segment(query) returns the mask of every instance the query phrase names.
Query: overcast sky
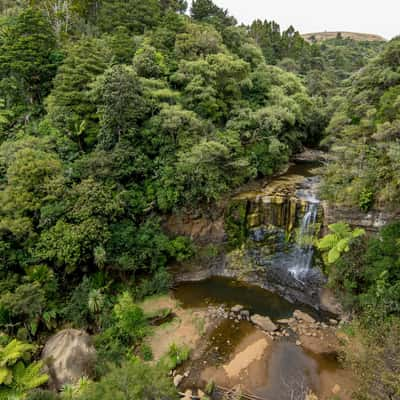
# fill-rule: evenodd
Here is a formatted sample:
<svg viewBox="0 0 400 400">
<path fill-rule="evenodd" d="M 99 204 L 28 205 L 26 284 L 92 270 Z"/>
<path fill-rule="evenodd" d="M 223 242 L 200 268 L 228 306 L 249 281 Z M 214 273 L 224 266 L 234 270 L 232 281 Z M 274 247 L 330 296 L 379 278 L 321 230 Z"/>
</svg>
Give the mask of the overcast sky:
<svg viewBox="0 0 400 400">
<path fill-rule="evenodd" d="M 257 18 L 261 19 L 274 20 L 279 23 L 285 29 L 291 24 L 302 33 L 326 31 L 347 31 L 377 34 L 389 39 L 400 34 L 400 0 L 214 0 L 220 7 L 227 8 L 230 12 L 239 22 L 248 23 Z"/>
</svg>

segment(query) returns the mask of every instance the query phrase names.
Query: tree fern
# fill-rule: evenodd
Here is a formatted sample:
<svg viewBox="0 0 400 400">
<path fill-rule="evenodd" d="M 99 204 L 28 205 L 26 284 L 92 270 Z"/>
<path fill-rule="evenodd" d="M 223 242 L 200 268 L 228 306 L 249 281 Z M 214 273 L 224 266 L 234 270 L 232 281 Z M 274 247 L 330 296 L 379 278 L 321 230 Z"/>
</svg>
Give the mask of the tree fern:
<svg viewBox="0 0 400 400">
<path fill-rule="evenodd" d="M 42 385 L 48 380 L 48 375 L 40 373 L 43 366 L 43 362 L 36 362 L 26 365 L 24 361 L 28 358 L 34 349 L 34 346 L 14 339 L 4 347 L 0 347 L 0 399 L 10 399 L 12 398 L 21 399 L 26 392 Z"/>
<path fill-rule="evenodd" d="M 326 264 L 333 264 L 338 261 L 342 254 L 349 251 L 350 247 L 351 241 L 360 236 L 364 235 L 365 231 L 361 228 L 357 228 L 352 231 L 350 227 L 347 223 L 341 222 L 337 222 L 339 223 L 332 224 L 328 226 L 330 233 L 318 241 L 317 245 L 320 250 L 324 253 L 324 260 Z"/>
<path fill-rule="evenodd" d="M 15 339 L 14 339 L 4 347 L 0 347 L 0 367 L 12 366 L 20 359 L 24 357 L 30 353 L 34 350 L 34 346 L 26 343 L 21 342 Z"/>
<path fill-rule="evenodd" d="M 19 361 L 15 366 L 13 370 L 14 376 L 12 387 L 21 392 L 22 393 L 40 386 L 47 382 L 48 378 L 48 375 L 40 373 L 43 367 L 43 363 L 41 361 L 32 363 L 27 366 L 26 367 L 22 361 Z"/>
</svg>

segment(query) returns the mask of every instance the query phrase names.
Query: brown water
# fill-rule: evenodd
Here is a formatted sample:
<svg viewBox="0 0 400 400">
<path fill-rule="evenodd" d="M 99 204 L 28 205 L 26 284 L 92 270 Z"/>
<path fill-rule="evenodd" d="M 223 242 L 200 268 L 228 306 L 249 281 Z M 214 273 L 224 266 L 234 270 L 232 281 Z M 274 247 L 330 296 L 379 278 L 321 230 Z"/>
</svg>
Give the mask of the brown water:
<svg viewBox="0 0 400 400">
<path fill-rule="evenodd" d="M 322 399 L 330 399 L 332 387 L 339 382 L 343 386 L 342 381 L 346 379 L 346 373 L 341 367 L 334 355 L 319 355 L 305 350 L 301 347 L 296 345 L 294 337 L 282 338 L 276 341 L 271 341 L 266 351 L 237 377 L 229 379 L 224 370 L 224 366 L 230 362 L 235 356 L 256 341 L 265 338 L 264 334 L 247 321 L 236 322 L 232 320 L 224 320 L 210 333 L 206 344 L 199 357 L 184 366 L 183 370 L 191 370 L 190 378 L 186 380 L 185 387 L 189 388 L 202 387 L 210 380 L 214 380 L 219 386 L 232 387 L 239 384 L 248 392 L 267 400 L 289 400 L 296 399 L 301 400 L 305 398 L 305 393 L 310 389 Z M 175 296 L 181 303 L 182 307 L 189 308 L 207 307 L 209 305 L 220 305 L 231 306 L 237 304 L 242 304 L 253 313 L 269 316 L 274 319 L 286 318 L 290 316 L 297 307 L 279 296 L 260 288 L 225 278 L 214 278 L 204 281 L 181 284 L 175 291 Z"/>
<path fill-rule="evenodd" d="M 340 366 L 336 358 L 328 355 L 319 355 L 306 351 L 292 342 L 284 340 L 273 344 L 268 361 L 268 374 L 265 380 L 265 385 L 252 388 L 253 393 L 267 399 L 279 399 L 284 400 L 299 399 L 303 399 L 308 390 L 310 389 L 319 395 L 325 391 L 324 385 L 329 384 L 321 381 L 322 374 L 324 374 L 325 379 L 328 378 L 332 381 L 337 381 L 336 374 L 341 371 Z"/>
<path fill-rule="evenodd" d="M 182 283 L 174 290 L 174 295 L 184 308 L 194 308 L 205 307 L 209 305 L 218 305 L 233 306 L 237 304 L 241 304 L 252 313 L 267 316 L 274 320 L 290 317 L 296 309 L 300 308 L 317 317 L 315 310 L 300 304 L 293 304 L 277 294 L 266 290 L 259 287 L 228 278 L 220 277 L 214 277 L 202 281 Z"/>
</svg>

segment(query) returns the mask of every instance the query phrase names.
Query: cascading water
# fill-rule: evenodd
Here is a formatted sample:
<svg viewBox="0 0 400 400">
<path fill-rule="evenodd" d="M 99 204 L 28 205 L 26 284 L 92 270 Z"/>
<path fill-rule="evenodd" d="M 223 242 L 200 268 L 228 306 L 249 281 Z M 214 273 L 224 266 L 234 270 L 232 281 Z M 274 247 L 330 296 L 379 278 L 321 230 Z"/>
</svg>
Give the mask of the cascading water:
<svg viewBox="0 0 400 400">
<path fill-rule="evenodd" d="M 265 186 L 262 191 L 244 192 L 235 197 L 227 214 L 227 219 L 233 226 L 239 228 L 231 232 L 247 233 L 247 237 L 244 243 L 238 248 L 229 253 L 223 261 L 223 273 L 227 276 L 238 276 L 245 277 L 250 282 L 255 282 L 270 290 L 280 293 L 290 301 L 299 301 L 314 306 L 319 304 L 319 297 L 320 289 L 325 283 L 325 278 L 321 270 L 313 265 L 314 253 L 313 245 L 318 234 L 323 211 L 318 198 L 319 178 L 295 166 L 293 170 Z"/>
<path fill-rule="evenodd" d="M 301 281 L 309 273 L 311 266 L 314 250 L 313 241 L 316 231 L 316 223 L 318 211 L 318 202 L 314 198 L 307 203 L 306 209 L 298 232 L 297 245 L 294 255 L 294 265 L 289 270 L 292 275 L 297 279 Z"/>
</svg>

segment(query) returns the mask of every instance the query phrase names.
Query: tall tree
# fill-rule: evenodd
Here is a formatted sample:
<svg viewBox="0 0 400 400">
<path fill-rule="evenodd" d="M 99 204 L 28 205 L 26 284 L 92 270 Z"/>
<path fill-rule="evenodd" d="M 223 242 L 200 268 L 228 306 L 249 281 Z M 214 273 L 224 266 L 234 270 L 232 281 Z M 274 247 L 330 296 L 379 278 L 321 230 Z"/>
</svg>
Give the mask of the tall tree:
<svg viewBox="0 0 400 400">
<path fill-rule="evenodd" d="M 219 7 L 211 0 L 193 0 L 190 12 L 193 19 L 197 21 L 203 22 L 207 22 L 212 23 L 219 27 L 223 26 L 236 25 L 237 21 L 233 17 L 229 16 L 228 11 L 223 9 Z"/>
<path fill-rule="evenodd" d="M 158 0 L 148 0 L 144 1 L 140 0 L 128 0 L 122 1 L 108 0 L 104 0 L 101 5 L 98 17 L 98 26 L 105 32 L 111 32 L 118 26 L 125 26 L 131 33 L 142 34 L 148 29 L 154 28 L 160 21 L 161 8 Z"/>
<path fill-rule="evenodd" d="M 106 73 L 98 79 L 94 88 L 94 94 L 97 100 L 101 126 L 99 133 L 99 144 L 101 148 L 108 150 L 115 146 L 122 138 L 130 134 L 134 135 L 135 131 L 138 127 L 141 120 L 145 119 L 147 109 L 146 100 L 143 94 L 142 86 L 136 73 L 131 67 L 117 65 L 104 72 Z"/>
<path fill-rule="evenodd" d="M 70 48 L 62 66 L 60 68 L 54 82 L 54 87 L 47 101 L 47 109 L 49 119 L 60 132 L 77 142 L 82 150 L 95 143 L 97 137 L 98 127 L 98 117 L 96 113 L 96 106 L 91 100 L 89 94 L 91 89 L 91 85 L 98 75 L 102 74 L 106 68 L 111 58 L 110 53 L 102 41 L 95 39 L 83 39 Z"/>
<path fill-rule="evenodd" d="M 2 28 L 0 35 L 0 74 L 1 96 L 5 104 L 12 112 L 8 126 L 13 126 L 19 117 L 25 122 L 29 121 L 33 106 L 38 106 L 51 89 L 51 82 L 56 72 L 57 65 L 56 48 L 56 40 L 48 20 L 38 11 L 31 8 L 27 8 L 14 18 L 10 17 L 7 22 Z"/>
</svg>

